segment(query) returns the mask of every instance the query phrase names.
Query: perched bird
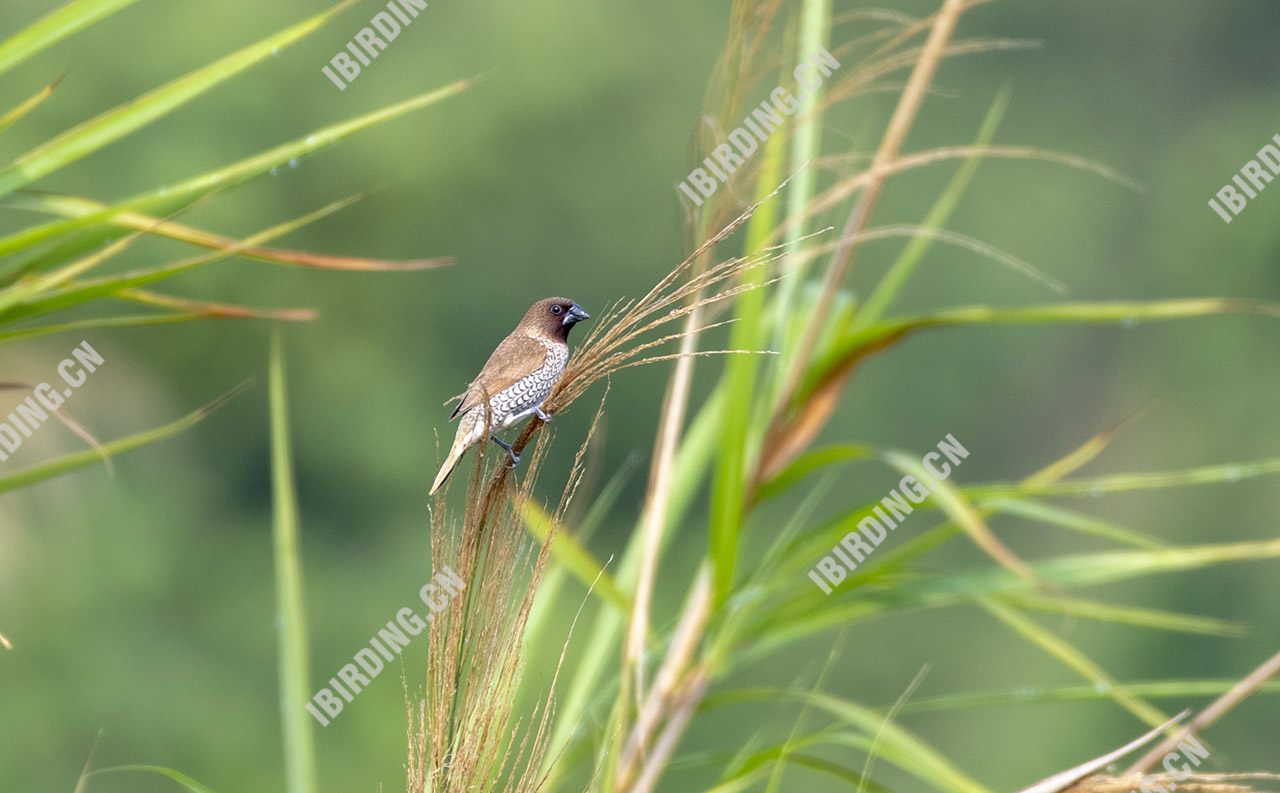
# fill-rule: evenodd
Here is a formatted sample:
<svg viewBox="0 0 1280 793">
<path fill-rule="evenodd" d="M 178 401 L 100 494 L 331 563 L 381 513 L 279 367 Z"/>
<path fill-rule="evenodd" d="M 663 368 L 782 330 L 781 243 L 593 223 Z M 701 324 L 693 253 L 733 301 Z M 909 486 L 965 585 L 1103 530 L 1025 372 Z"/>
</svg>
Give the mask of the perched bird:
<svg viewBox="0 0 1280 793">
<path fill-rule="evenodd" d="M 575 301 L 553 296 L 537 302 L 528 311 L 512 333 L 500 343 L 464 394 L 450 419 L 461 417 L 453 444 L 435 479 L 429 494 L 434 494 L 443 484 L 467 449 L 483 440 L 487 427 L 495 432 L 508 428 L 533 415 L 549 422 L 553 416 L 542 411 L 541 406 L 563 374 L 568 357 L 567 336 L 573 325 L 590 317 Z M 491 434 L 491 440 L 507 451 L 513 468 L 520 459 L 509 444 Z M 487 416 L 486 399 L 493 418 Z"/>
</svg>

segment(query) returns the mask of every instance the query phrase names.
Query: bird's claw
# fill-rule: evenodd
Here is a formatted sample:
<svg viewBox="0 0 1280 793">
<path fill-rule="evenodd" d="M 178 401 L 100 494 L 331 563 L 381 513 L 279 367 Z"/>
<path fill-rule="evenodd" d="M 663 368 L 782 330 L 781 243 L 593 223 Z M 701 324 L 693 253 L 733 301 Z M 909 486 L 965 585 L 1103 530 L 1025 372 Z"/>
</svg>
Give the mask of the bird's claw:
<svg viewBox="0 0 1280 793">
<path fill-rule="evenodd" d="M 509 469 L 514 469 L 518 466 L 521 459 L 521 455 L 515 451 L 512 445 L 503 441 L 495 436 L 491 436 L 491 440 L 500 447 L 505 450 L 509 458 L 509 462 L 504 466 Z"/>
<path fill-rule="evenodd" d="M 554 417 L 553 413 L 544 412 L 541 408 L 537 408 L 535 411 L 536 416 L 542 421 L 546 423 L 551 423 Z"/>
</svg>

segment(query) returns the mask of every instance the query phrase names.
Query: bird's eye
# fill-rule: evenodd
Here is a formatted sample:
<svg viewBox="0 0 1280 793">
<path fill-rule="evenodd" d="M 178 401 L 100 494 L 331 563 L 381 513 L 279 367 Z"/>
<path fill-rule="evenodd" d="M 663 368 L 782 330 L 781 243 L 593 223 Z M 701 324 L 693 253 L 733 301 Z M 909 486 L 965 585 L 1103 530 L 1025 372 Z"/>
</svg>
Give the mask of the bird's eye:
<svg viewBox="0 0 1280 793">
<path fill-rule="evenodd" d="M 559 315 L 563 313 L 564 309 L 561 305 L 553 305 L 551 308 L 551 312 L 556 315 Z"/>
</svg>

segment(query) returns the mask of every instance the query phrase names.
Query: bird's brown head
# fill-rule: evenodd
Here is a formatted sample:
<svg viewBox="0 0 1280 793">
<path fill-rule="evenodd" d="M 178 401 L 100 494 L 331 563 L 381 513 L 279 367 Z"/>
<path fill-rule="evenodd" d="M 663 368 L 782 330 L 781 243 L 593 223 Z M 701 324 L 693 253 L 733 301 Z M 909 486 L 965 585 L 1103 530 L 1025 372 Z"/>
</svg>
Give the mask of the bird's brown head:
<svg viewBox="0 0 1280 793">
<path fill-rule="evenodd" d="M 566 342 L 570 329 L 578 322 L 589 318 L 589 314 L 574 301 L 559 297 L 552 297 L 537 302 L 528 311 L 520 324 L 521 328 L 527 332 L 540 335 L 550 339 Z"/>
</svg>

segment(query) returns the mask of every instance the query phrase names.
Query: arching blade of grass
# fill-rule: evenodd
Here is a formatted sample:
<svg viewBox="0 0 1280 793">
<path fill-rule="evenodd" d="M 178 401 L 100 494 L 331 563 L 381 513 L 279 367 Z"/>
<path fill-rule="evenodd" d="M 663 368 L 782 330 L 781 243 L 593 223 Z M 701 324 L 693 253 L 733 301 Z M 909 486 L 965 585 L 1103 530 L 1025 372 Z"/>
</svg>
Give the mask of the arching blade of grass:
<svg viewBox="0 0 1280 793">
<path fill-rule="evenodd" d="M 177 771 L 163 767 L 147 765 L 126 765 L 103 768 L 88 772 L 85 776 L 90 777 L 103 774 L 109 774 L 127 772 L 141 772 L 158 774 L 169 778 L 178 783 L 191 793 L 214 793 L 213 790 L 188 776 Z"/>
<path fill-rule="evenodd" d="M 630 598 L 604 569 L 604 565 L 562 527 L 551 540 L 553 558 L 573 574 L 584 586 L 598 591 L 602 598 L 625 614 L 631 609 Z M 524 506 L 524 523 L 529 532 L 540 542 L 546 542 L 551 530 L 551 516 L 536 504 L 528 501 Z"/>
<path fill-rule="evenodd" d="M 15 35 L 0 45 L 0 75 L 24 60 L 125 7 L 137 0 L 75 0 L 53 11 Z"/>
<path fill-rule="evenodd" d="M 308 700 L 309 672 L 306 619 L 303 605 L 297 498 L 289 432 L 285 372 L 281 334 L 278 327 L 272 335 L 269 369 L 269 401 L 270 405 L 273 509 L 273 544 L 275 567 L 276 608 L 279 630 L 279 685 L 287 787 L 288 793 L 314 793 L 316 786 L 314 751 L 310 719 L 304 707 Z"/>
<path fill-rule="evenodd" d="M 889 789 L 866 779 L 856 771 L 799 750 L 827 746 L 868 750 L 873 741 L 864 734 L 825 729 L 794 737 L 789 743 L 770 745 L 752 752 L 740 762 L 736 771 L 705 793 L 715 793 L 745 789 L 768 771 L 770 787 L 788 767 L 804 768 L 826 774 L 848 785 L 851 790 L 861 790 L 865 793 L 889 793 Z M 776 788 L 766 787 L 763 793 L 775 793 Z"/>
<path fill-rule="evenodd" d="M 855 315 L 853 330 L 860 330 L 879 321 L 905 284 L 907 279 L 932 245 L 933 238 L 926 235 L 913 237 L 879 282 Z M 925 229 L 941 229 L 950 217 L 981 162 L 982 157 L 976 154 L 967 158 L 931 207 L 922 225 Z M 994 100 L 979 130 L 975 145 L 982 146 L 989 144 L 1007 108 L 1010 91 L 1006 85 Z"/>
<path fill-rule="evenodd" d="M 1266 541 L 1196 546 L 1147 551 L 1120 551 L 1068 556 L 1034 563 L 1032 567 L 1038 579 L 1061 588 L 1073 588 L 1093 586 L 1166 573 L 1198 569 L 1226 562 L 1255 561 L 1280 557 L 1280 538 Z M 941 598 L 948 600 L 974 594 L 994 595 L 1004 592 L 1026 592 L 1028 583 L 1000 568 L 984 570 L 964 572 L 903 584 L 896 594 L 900 603 L 926 604 Z"/>
<path fill-rule="evenodd" d="M 888 551 L 903 561 L 883 561 L 866 572 L 858 568 L 835 594 L 827 597 L 796 573 L 797 589 L 791 592 L 752 626 L 749 649 L 739 652 L 739 664 L 830 627 L 876 618 L 899 610 L 948 607 L 963 604 L 975 597 L 1021 597 L 1040 594 L 1026 581 L 1002 567 L 937 575 L 923 573 L 911 561 L 960 533 L 954 526 L 946 523 L 910 541 L 913 553 L 903 557 L 905 547 Z M 1031 563 L 1035 579 L 1053 588 L 1072 589 L 1130 580 L 1158 574 L 1193 570 L 1228 562 L 1256 561 L 1280 557 L 1280 539 L 1263 542 L 1252 542 L 1147 551 L 1121 551 L 1069 556 Z M 1152 627 L 1151 615 L 1107 605 L 1110 616 Z M 1197 617 L 1180 627 L 1204 627 Z"/>
<path fill-rule="evenodd" d="M 989 707 L 1005 707 L 1010 705 L 1091 701 L 1110 698 L 1108 694 L 1091 685 L 1083 685 L 1048 689 L 1030 687 L 1007 691 L 979 692 L 952 695 L 909 702 L 903 708 L 903 712 L 928 712 Z M 1125 685 L 1133 694 L 1148 699 L 1175 699 L 1184 700 L 1189 697 L 1211 697 L 1223 694 L 1237 684 L 1238 680 L 1213 680 L 1198 679 L 1130 682 Z M 1258 688 L 1259 693 L 1280 694 L 1280 681 L 1271 681 Z"/>
<path fill-rule="evenodd" d="M 981 596 L 974 599 L 978 604 L 1006 625 L 1084 677 L 1102 690 L 1109 692 L 1115 701 L 1149 726 L 1157 727 L 1165 723 L 1169 717 L 1130 691 L 1111 677 L 1095 663 L 1069 643 L 1039 625 L 1012 608 L 992 598 Z"/>
<path fill-rule="evenodd" d="M 61 81 L 60 77 L 34 95 L 0 116 L 0 133 L 6 129 L 51 96 L 53 92 Z"/>
<path fill-rule="evenodd" d="M 1086 515 L 1029 499 L 1005 498 L 984 499 L 980 505 L 1002 514 L 1012 515 L 1070 529 L 1079 532 L 1142 548 L 1156 549 L 1168 547 L 1139 533 L 1109 524 Z"/>
<path fill-rule="evenodd" d="M 862 733 L 868 747 L 871 738 L 878 735 L 883 759 L 941 790 L 957 793 L 990 793 L 988 789 L 956 767 L 947 759 L 903 727 L 885 720 L 884 714 L 859 704 L 827 694 L 790 689 L 757 688 L 740 690 L 707 698 L 704 707 L 717 707 L 729 704 L 757 701 L 792 700 L 828 714 Z"/>
<path fill-rule="evenodd" d="M 596 577 L 584 581 L 585 570 L 571 572 L 553 556 L 542 575 L 536 599 L 529 613 L 524 639 L 526 643 L 541 639 L 553 624 L 554 610 L 561 601 L 561 595 L 568 576 L 572 575 L 582 583 L 589 593 L 595 593 Z M 638 453 L 629 456 L 595 497 L 573 532 L 573 541 L 587 554 L 591 554 L 585 545 L 616 504 L 639 459 Z M 623 599 L 618 608 L 621 615 L 629 610 L 630 604 L 626 594 L 618 587 Z M 568 534 L 568 526 L 561 526 L 556 537 Z M 614 600 L 601 597 L 608 603 L 613 604 Z M 608 570 L 613 560 L 601 569 Z"/>
<path fill-rule="evenodd" d="M 833 445 L 812 451 L 800 456 L 773 478 L 759 487 L 756 494 L 758 500 L 764 500 L 784 492 L 811 474 L 829 466 L 857 460 L 876 459 L 879 453 L 872 447 L 860 445 Z"/>
<path fill-rule="evenodd" d="M 279 309 L 244 307 L 239 305 L 179 298 L 139 289 L 127 289 L 114 294 L 115 298 L 153 307 L 192 313 L 206 318 L 247 319 L 269 319 L 295 322 L 312 320 L 318 317 L 318 310 L 307 308 Z"/>
<path fill-rule="evenodd" d="M 1016 497 L 1020 495 L 1085 495 L 1178 487 L 1201 484 L 1232 483 L 1256 477 L 1280 473 L 1280 458 L 1210 466 L 1171 472 L 1131 473 L 1099 477 L 1094 479 L 1047 483 L 1040 485 L 989 485 L 965 488 L 971 498 Z"/>
<path fill-rule="evenodd" d="M 1006 596 L 1009 603 L 1024 609 L 1035 609 L 1049 613 L 1072 616 L 1093 620 L 1182 633 L 1217 636 L 1242 637 L 1248 632 L 1245 626 L 1216 619 L 1159 610 L 1115 605 L 1108 603 L 1060 596 L 1046 597 L 1030 593 L 1014 593 Z"/>
<path fill-rule="evenodd" d="M 0 238 L 0 256 L 8 255 L 73 231 L 108 226 L 99 230 L 101 242 L 118 232 L 107 224 L 112 216 L 126 211 L 145 212 L 165 216 L 216 190 L 238 185 L 297 159 L 331 146 L 352 134 L 440 101 L 464 90 L 474 80 L 461 80 L 449 85 L 327 127 L 219 169 L 148 192 L 136 195 L 108 208 L 77 217 L 53 221 Z"/>
<path fill-rule="evenodd" d="M 301 23 L 269 37 L 102 114 L 67 131 L 20 156 L 0 172 L 0 195 L 5 195 L 69 164 L 139 129 L 270 56 L 275 51 L 288 46 L 313 32 L 355 1 L 344 0 L 337 5 Z"/>
<path fill-rule="evenodd" d="M 955 325 L 978 324 L 1085 324 L 1133 323 L 1144 320 L 1166 320 L 1234 313 L 1251 314 L 1280 318 L 1280 304 L 1259 300 L 1235 298 L 1198 298 L 1194 299 L 1141 302 L 1113 302 L 1065 303 L 1013 308 L 974 306 L 946 310 L 931 314 L 886 320 L 861 331 L 851 333 L 834 345 L 830 352 L 813 366 L 796 398 L 804 400 L 870 353 L 882 351 L 911 333 L 926 329 Z"/>
<path fill-rule="evenodd" d="M 274 263 L 326 269 L 366 271 L 389 271 L 430 269 L 452 264 L 452 257 L 404 260 L 392 260 L 319 254 L 309 252 L 248 246 L 237 250 L 241 257 Z M 238 240 L 138 212 L 125 211 L 108 218 L 109 223 L 121 229 L 136 230 L 212 249 L 225 249 L 238 245 Z M 71 218 L 83 217 L 111 209 L 106 204 L 83 197 L 23 191 L 7 197 L 3 205 Z M 98 240 L 88 240 L 84 247 L 93 247 Z"/>
<path fill-rule="evenodd" d="M 821 154 L 822 108 L 822 89 L 820 85 L 797 110 L 799 118 L 790 140 L 790 161 L 793 168 L 799 168 L 787 189 L 786 202 L 788 224 L 784 243 L 789 256 L 784 260 L 791 269 L 790 277 L 782 281 L 775 297 L 774 308 L 775 313 L 774 348 L 785 352 L 792 340 L 788 339 L 788 324 L 796 304 L 796 294 L 804 282 L 805 267 L 791 257 L 798 252 L 807 230 L 804 208 L 809 204 L 816 190 L 818 170 L 813 164 L 801 168 L 801 164 L 810 163 Z M 800 17 L 800 28 L 796 43 L 795 60 L 799 61 L 816 52 L 818 47 L 828 47 L 830 43 L 830 0 L 804 0 Z M 780 135 L 778 146 L 783 142 Z"/>
<path fill-rule="evenodd" d="M 205 418 L 248 387 L 244 384 L 182 418 L 172 423 L 101 445 L 102 451 L 111 456 L 177 435 Z M 45 464 L 39 465 L 9 476 L 0 477 L 0 493 L 24 487 L 81 468 L 102 462 L 98 451 L 89 450 L 71 454 Z"/>
<path fill-rule="evenodd" d="M 95 299 L 114 295 L 120 292 L 160 281 L 189 271 L 237 253 L 243 247 L 254 246 L 286 234 L 335 212 L 353 202 L 357 196 L 333 203 L 300 217 L 258 232 L 232 247 L 186 259 L 161 267 L 98 279 L 77 282 L 7 308 L 0 307 L 0 325 L 20 319 L 82 304 Z M 6 292 L 0 292 L 1 299 Z"/>
<path fill-rule="evenodd" d="M 551 790 L 565 767 L 553 760 L 569 743 L 598 694 L 611 657 L 617 653 L 625 615 L 610 608 L 600 610 L 587 633 L 587 644 L 579 653 L 580 660 L 566 694 L 557 707 L 557 716 L 542 768 L 548 775 L 547 787 Z M 662 522 L 667 531 L 663 538 L 664 549 L 675 534 L 675 529 L 694 502 L 714 457 L 722 426 L 724 395 L 713 395 L 703 406 L 687 431 L 674 464 L 675 475 L 667 519 Z M 633 531 L 621 558 L 615 577 L 623 592 L 633 591 L 640 561 L 641 533 Z"/>
<path fill-rule="evenodd" d="M 732 355 L 726 362 L 724 375 L 718 387 L 725 405 L 726 426 L 740 427 L 742 431 L 727 434 L 721 438 L 712 479 L 710 531 L 708 553 L 714 564 L 716 597 L 722 601 L 728 598 L 733 584 L 747 493 L 749 452 L 759 443 L 751 421 L 760 362 L 756 355 Z M 766 200 L 780 186 L 785 137 L 777 136 L 766 142 L 763 163 L 755 200 L 760 205 L 747 224 L 746 250 L 753 251 L 762 248 L 769 229 L 774 226 L 778 203 Z M 729 345 L 730 349 L 758 349 L 765 339 L 765 291 L 757 288 L 743 292 L 735 302 L 736 320 L 732 327 Z M 742 282 L 763 285 L 767 276 L 763 268 L 753 268 L 741 275 Z"/>
<path fill-rule="evenodd" d="M 932 497 L 944 513 L 965 530 L 976 545 L 1003 566 L 1034 586 L 1041 586 L 1031 568 L 998 539 L 987 525 L 981 513 L 961 491 L 945 481 L 932 481 Z M 902 473 L 913 476 L 920 482 L 929 482 L 933 478 L 915 458 L 899 452 L 887 452 L 884 456 L 887 461 Z"/>
<path fill-rule="evenodd" d="M 193 306 L 207 306 L 207 308 L 190 311 L 169 312 L 147 315 L 130 315 L 74 321 L 14 330 L 0 333 L 0 344 L 57 334 L 96 328 L 148 326 L 215 319 L 265 319 L 283 321 L 307 321 L 315 318 L 318 314 L 310 309 L 254 309 L 241 306 L 193 302 Z"/>
<path fill-rule="evenodd" d="M 0 290 L 0 323 L 6 311 L 42 293 L 51 291 L 58 286 L 84 273 L 126 249 L 141 237 L 142 232 L 136 232 L 96 252 L 73 262 L 52 273 L 19 282 Z"/>
</svg>

